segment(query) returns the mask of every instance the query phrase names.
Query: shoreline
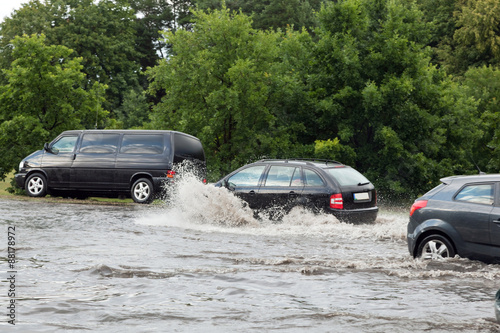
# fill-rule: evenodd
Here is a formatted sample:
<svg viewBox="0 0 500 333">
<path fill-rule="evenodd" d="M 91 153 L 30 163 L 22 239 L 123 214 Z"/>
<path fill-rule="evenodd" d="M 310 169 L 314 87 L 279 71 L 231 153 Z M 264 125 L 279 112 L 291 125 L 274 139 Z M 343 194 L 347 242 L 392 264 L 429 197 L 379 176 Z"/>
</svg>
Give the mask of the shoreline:
<svg viewBox="0 0 500 333">
<path fill-rule="evenodd" d="M 114 201 L 119 199 L 111 199 L 101 198 L 97 199 L 93 197 L 86 199 L 78 199 L 58 197 L 54 197 L 48 196 L 39 198 L 19 195 L 11 194 L 6 194 L 0 193 L 0 199 L 8 200 L 27 201 L 34 201 L 48 203 L 56 203 L 79 204 L 102 205 L 125 206 L 131 206 L 137 204 L 133 202 L 129 202 L 125 200 L 119 201 Z M 107 201 L 109 200 L 114 200 L 112 201 Z"/>
</svg>

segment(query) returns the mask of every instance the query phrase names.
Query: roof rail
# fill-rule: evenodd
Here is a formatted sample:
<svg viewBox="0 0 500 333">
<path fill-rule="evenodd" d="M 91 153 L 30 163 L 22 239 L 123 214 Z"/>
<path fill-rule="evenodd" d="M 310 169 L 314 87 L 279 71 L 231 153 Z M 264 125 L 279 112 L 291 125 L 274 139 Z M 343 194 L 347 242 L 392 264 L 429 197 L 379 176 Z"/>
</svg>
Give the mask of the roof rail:
<svg viewBox="0 0 500 333">
<path fill-rule="evenodd" d="M 283 161 L 286 163 L 289 161 L 301 161 L 306 163 L 310 165 L 314 162 L 323 162 L 328 165 L 328 163 L 337 164 L 343 165 L 343 163 L 333 160 L 325 159 L 305 158 L 289 158 L 287 159 L 264 159 L 257 161 L 260 162 L 279 161 Z"/>
</svg>

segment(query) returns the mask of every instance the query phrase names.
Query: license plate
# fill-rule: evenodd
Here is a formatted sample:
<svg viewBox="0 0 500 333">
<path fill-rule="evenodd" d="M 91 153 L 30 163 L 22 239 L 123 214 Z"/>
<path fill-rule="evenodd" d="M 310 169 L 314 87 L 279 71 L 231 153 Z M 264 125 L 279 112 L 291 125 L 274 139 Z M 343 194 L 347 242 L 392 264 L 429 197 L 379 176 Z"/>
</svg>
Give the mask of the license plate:
<svg viewBox="0 0 500 333">
<path fill-rule="evenodd" d="M 369 194 L 368 192 L 363 192 L 365 193 L 354 193 L 354 199 L 355 201 L 368 200 L 370 199 Z"/>
</svg>

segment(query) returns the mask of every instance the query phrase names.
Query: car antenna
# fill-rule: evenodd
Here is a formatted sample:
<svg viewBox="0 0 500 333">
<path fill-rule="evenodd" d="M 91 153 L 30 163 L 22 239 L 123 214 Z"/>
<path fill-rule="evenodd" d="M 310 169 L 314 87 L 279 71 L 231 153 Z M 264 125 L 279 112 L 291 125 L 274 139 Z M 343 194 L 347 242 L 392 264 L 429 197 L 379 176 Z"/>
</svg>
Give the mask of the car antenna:
<svg viewBox="0 0 500 333">
<path fill-rule="evenodd" d="M 477 164 L 472 157 L 472 156 L 470 157 L 473 163 L 476 167 L 479 173 L 479 175 L 485 175 L 486 173 L 481 171 L 481 170 Z"/>
</svg>

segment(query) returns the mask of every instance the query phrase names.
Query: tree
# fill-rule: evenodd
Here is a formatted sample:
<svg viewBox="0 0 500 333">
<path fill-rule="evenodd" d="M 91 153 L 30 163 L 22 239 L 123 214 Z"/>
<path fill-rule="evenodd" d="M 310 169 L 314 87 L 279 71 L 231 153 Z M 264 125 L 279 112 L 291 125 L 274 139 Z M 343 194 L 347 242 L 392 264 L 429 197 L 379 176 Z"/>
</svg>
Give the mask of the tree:
<svg viewBox="0 0 500 333">
<path fill-rule="evenodd" d="M 85 75 L 82 71 L 81 58 L 71 58 L 72 50 L 62 46 L 47 46 L 45 42 L 46 36 L 33 35 L 14 38 L 12 42 L 12 55 L 14 59 L 10 68 L 3 71 L 8 83 L 0 87 L 0 147 L 2 154 L 0 161 L 0 178 L 4 179 L 6 174 L 15 168 L 23 157 L 42 146 L 43 142 L 48 141 L 65 130 L 79 128 L 102 119 L 108 114 L 100 108 L 106 86 L 96 83 L 89 89 L 84 89 L 86 82 Z"/>
<path fill-rule="evenodd" d="M 238 11 L 238 10 L 247 15 L 252 16 L 254 28 L 265 30 L 271 28 L 285 30 L 290 26 L 299 31 L 304 27 L 308 29 L 316 26 L 316 20 L 314 11 L 319 10 L 323 0 L 229 0 L 225 1 L 217 0 L 195 0 L 195 3 L 199 9 L 220 9 L 225 6 L 230 9 Z"/>
<path fill-rule="evenodd" d="M 476 68 L 470 68 L 464 75 L 463 81 L 464 89 L 463 95 L 471 97 L 478 101 L 478 114 L 477 118 L 480 122 L 480 128 L 483 134 L 478 138 L 477 145 L 473 152 L 472 157 L 482 171 L 489 172 L 498 173 L 500 168 L 500 129 L 499 125 L 500 121 L 500 68 L 492 66 L 484 66 Z"/>
<path fill-rule="evenodd" d="M 214 177 L 244 164 L 249 160 L 265 156 L 271 157 L 284 154 L 289 151 L 291 138 L 293 134 L 285 123 L 289 121 L 287 113 L 278 113 L 279 109 L 286 108 L 286 103 L 280 103 L 280 92 L 285 73 L 280 64 L 279 48 L 280 42 L 286 40 L 280 33 L 259 31 L 252 28 L 252 21 L 247 15 L 232 12 L 226 8 L 205 13 L 199 10 L 194 11 L 194 20 L 193 31 L 180 30 L 165 33 L 165 39 L 171 46 L 172 53 L 169 58 L 161 61 L 159 65 L 149 71 L 152 93 L 160 90 L 166 92 L 162 102 L 154 107 L 153 123 L 155 128 L 172 128 L 198 136 L 203 142 Z M 288 43 L 290 51 L 294 45 Z M 291 78 L 288 82 L 297 82 Z"/>
<path fill-rule="evenodd" d="M 12 60 L 10 54 L 10 41 L 16 36 L 20 36 L 24 34 L 44 34 L 48 45 L 62 45 L 74 51 L 69 57 L 81 57 L 81 63 L 87 78 L 84 88 L 91 90 L 95 82 L 108 85 L 109 89 L 105 93 L 105 100 L 104 107 L 113 112 L 122 104 L 125 92 L 131 89 L 138 89 L 141 72 L 140 64 L 141 55 L 136 48 L 136 30 L 135 12 L 125 0 L 112 1 L 108 0 L 97 1 L 88 0 L 31 0 L 1 24 L 1 33 L 2 37 L 0 44 L 4 68 L 7 68 Z"/>
<path fill-rule="evenodd" d="M 422 13 L 409 1 L 364 0 L 346 0 L 324 6 L 319 14 L 320 27 L 317 31 L 319 39 L 315 52 L 315 69 L 311 78 L 318 104 L 316 113 L 318 140 L 339 139 L 335 149 L 341 150 L 343 145 L 350 147 L 355 154 L 355 167 L 365 173 L 378 184 L 379 189 L 386 193 L 418 195 L 428 189 L 430 180 L 436 180 L 443 175 L 470 171 L 473 162 L 467 160 L 467 155 L 471 152 L 477 133 L 473 120 L 478 111 L 473 100 L 461 96 L 459 86 L 455 84 L 443 73 L 430 64 L 430 51 L 424 47 L 429 41 L 429 33 L 421 17 Z"/>
<path fill-rule="evenodd" d="M 478 67 L 490 65 L 498 65 L 500 62 L 500 33 L 499 29 L 500 21 L 500 3 L 496 0 L 464 0 L 455 2 L 454 7 L 450 6 L 447 8 L 454 8 L 453 16 L 449 21 L 447 32 L 445 36 L 439 36 L 441 40 L 437 49 L 439 56 L 439 62 L 444 65 L 448 72 L 461 77 L 471 66 Z M 437 24 L 445 25 L 444 22 L 436 23 Z"/>
</svg>

